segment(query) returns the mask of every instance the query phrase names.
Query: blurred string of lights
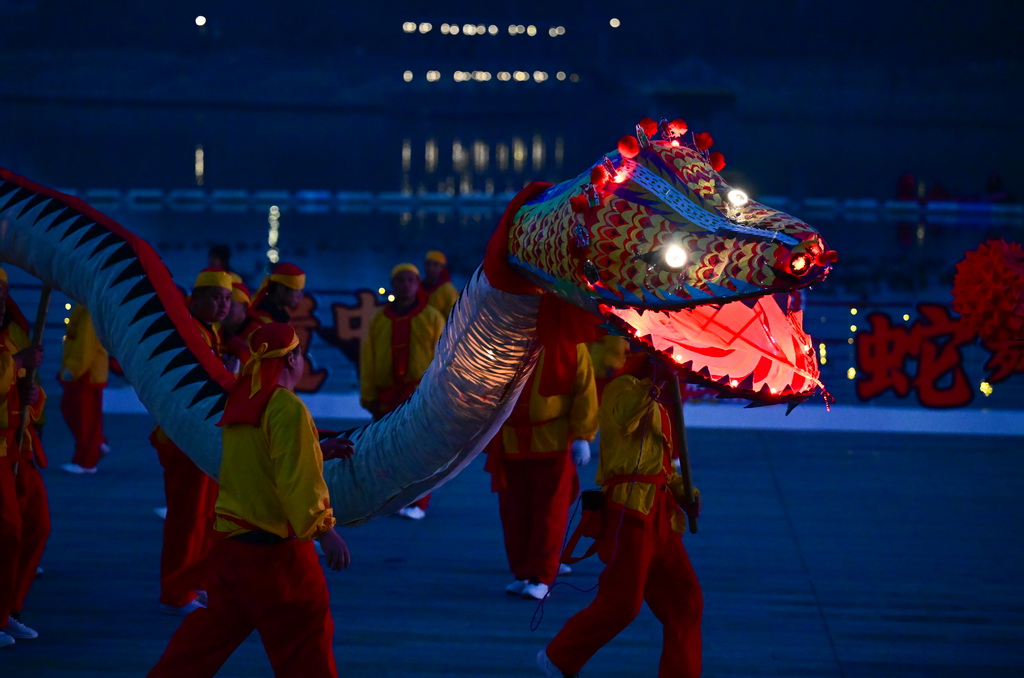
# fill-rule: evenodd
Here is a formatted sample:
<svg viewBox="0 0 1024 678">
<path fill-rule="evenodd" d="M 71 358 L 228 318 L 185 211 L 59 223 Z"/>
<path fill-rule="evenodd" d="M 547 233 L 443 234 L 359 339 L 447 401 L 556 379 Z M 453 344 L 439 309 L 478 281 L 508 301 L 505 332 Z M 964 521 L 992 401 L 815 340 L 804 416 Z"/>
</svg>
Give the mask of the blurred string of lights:
<svg viewBox="0 0 1024 678">
<path fill-rule="evenodd" d="M 268 237 L 267 241 L 268 245 L 267 257 L 272 264 L 279 262 L 279 251 L 278 247 L 280 218 L 280 210 L 278 206 L 273 205 L 269 208 L 268 217 Z"/>
<path fill-rule="evenodd" d="M 503 32 L 500 27 L 494 24 L 487 25 L 466 23 L 461 25 L 456 23 L 443 23 L 438 26 L 438 32 L 443 35 L 456 36 L 496 36 Z M 511 36 L 524 35 L 528 37 L 534 37 L 541 34 L 541 30 L 535 25 L 510 24 L 507 28 L 507 34 Z M 428 34 L 434 30 L 434 25 L 429 22 L 419 22 L 407 21 L 402 24 L 402 31 L 408 34 Z M 566 28 L 560 25 L 549 27 L 546 32 L 549 37 L 554 38 L 566 35 Z"/>
<path fill-rule="evenodd" d="M 486 194 L 495 192 L 495 177 L 487 175 L 492 171 L 504 175 L 510 173 L 521 176 L 528 168 L 534 173 L 542 172 L 547 166 L 559 171 L 564 163 L 565 145 L 563 137 L 556 137 L 552 142 L 546 141 L 542 135 L 536 134 L 528 139 L 514 137 L 508 142 L 490 143 L 479 138 L 467 143 L 457 138 L 451 139 L 450 168 L 441 160 L 448 158 L 447 148 L 443 154 L 438 139 L 430 138 L 423 141 L 422 166 L 414 160 L 418 155 L 412 139 L 404 138 L 401 145 L 402 189 L 407 194 L 434 190 L 451 195 L 457 192 L 472 193 L 482 188 Z M 417 186 L 412 180 L 417 177 Z M 481 179 L 484 186 L 478 185 Z"/>
<path fill-rule="evenodd" d="M 568 73 L 564 71 L 557 71 L 552 75 L 545 71 L 536 70 L 531 72 L 522 70 L 490 72 L 477 70 L 471 71 L 456 70 L 451 73 L 451 80 L 461 83 L 476 82 L 488 82 L 495 80 L 505 83 L 513 82 L 518 83 L 533 82 L 538 83 L 547 82 L 553 77 L 555 81 L 563 82 L 578 83 L 581 77 L 576 73 Z M 447 77 L 438 70 L 429 70 L 422 76 L 427 82 L 434 83 L 440 82 Z M 410 83 L 416 81 L 416 74 L 411 70 L 404 70 L 403 75 L 403 82 Z"/>
</svg>

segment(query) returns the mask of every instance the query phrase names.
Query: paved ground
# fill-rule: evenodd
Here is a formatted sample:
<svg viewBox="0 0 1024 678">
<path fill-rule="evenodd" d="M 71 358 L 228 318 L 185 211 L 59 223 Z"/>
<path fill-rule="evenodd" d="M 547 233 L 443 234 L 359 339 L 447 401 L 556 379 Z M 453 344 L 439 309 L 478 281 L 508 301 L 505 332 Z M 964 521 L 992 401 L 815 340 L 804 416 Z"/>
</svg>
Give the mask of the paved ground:
<svg viewBox="0 0 1024 678">
<path fill-rule="evenodd" d="M 1024 545 L 1019 532 L 1024 522 L 1024 441 L 1021 437 L 703 429 L 690 431 L 695 477 L 706 502 L 700 533 L 685 538 L 705 591 L 705 676 L 724 678 L 758 675 L 859 678 L 1024 676 Z M 600 563 L 585 560 L 543 607 L 501 593 L 508 580 L 494 499 L 479 460 L 436 494 L 428 519 L 420 523 L 384 518 L 344 532 L 354 556 L 352 570 L 327 574 L 337 628 L 336 649 L 342 677 L 532 676 L 532 656 L 558 629 L 563 621 L 589 601 Z M 179 620 L 157 614 L 157 573 L 161 525 L 152 508 L 163 505 L 160 468 L 146 440 L 152 421 L 147 415 L 107 415 L 108 435 L 114 450 L 94 477 L 71 477 L 57 470 L 69 455 L 67 430 L 56 420 L 45 433 L 53 465 L 46 473 L 53 516 L 53 534 L 24 618 L 42 637 L 0 652 L 0 677 L 33 678 L 144 675 L 159 655 Z M 634 624 L 588 664 L 585 676 L 616 678 L 656 675 L 661 629 L 647 609 Z M 225 666 L 222 676 L 271 675 L 258 638 L 250 638 Z"/>
</svg>

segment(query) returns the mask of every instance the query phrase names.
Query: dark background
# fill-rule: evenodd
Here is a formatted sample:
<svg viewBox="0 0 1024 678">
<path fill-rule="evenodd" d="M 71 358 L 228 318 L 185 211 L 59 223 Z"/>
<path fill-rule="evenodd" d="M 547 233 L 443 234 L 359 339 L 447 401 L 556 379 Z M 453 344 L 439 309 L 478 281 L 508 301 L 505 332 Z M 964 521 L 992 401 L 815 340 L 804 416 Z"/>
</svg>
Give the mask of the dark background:
<svg viewBox="0 0 1024 678">
<path fill-rule="evenodd" d="M 695 131 L 711 131 L 727 160 L 726 177 L 758 195 L 892 198 L 899 175 L 912 172 L 925 193 L 940 185 L 950 196 L 980 198 L 994 172 L 1011 191 L 1022 187 L 1021 54 L 1018 32 L 1024 21 L 1024 3 L 1010 1 L 821 3 L 812 1 L 703 3 L 520 2 L 495 6 L 450 2 L 413 3 L 139 2 L 72 3 L 53 0 L 0 1 L 0 164 L 52 186 L 195 187 L 193 149 L 204 146 L 206 188 L 451 191 L 514 190 L 530 179 L 563 180 L 587 169 L 644 115 L 685 118 Z M 451 75 L 457 70 L 575 72 L 580 82 L 455 82 Z M 535 136 L 544 144 L 544 164 L 498 172 L 494 148 L 521 138 L 529 151 Z M 461 177 L 451 152 L 452 142 L 486 144 L 491 151 L 489 167 Z M 496 36 L 441 35 L 444 23 L 498 25 Z M 427 170 L 423 150 L 432 138 L 439 148 L 438 167 Z M 508 35 L 509 24 L 537 25 L 538 36 Z M 402 32 L 405 21 L 432 23 L 427 34 Z M 403 171 L 402 142 L 407 141 L 411 160 Z M 430 84 L 423 76 L 431 68 L 443 76 Z M 564 26 L 565 36 L 548 37 L 552 26 Z M 207 16 L 206 27 L 196 27 L 195 16 Z"/>
</svg>

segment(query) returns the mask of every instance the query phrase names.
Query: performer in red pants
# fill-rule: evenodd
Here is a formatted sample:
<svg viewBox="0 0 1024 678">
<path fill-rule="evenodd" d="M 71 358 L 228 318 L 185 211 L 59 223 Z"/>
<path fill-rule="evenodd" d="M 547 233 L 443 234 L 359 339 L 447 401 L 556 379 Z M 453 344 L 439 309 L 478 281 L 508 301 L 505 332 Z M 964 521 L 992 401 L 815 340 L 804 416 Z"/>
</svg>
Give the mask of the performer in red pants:
<svg viewBox="0 0 1024 678">
<path fill-rule="evenodd" d="M 51 528 L 47 497 L 40 470 L 46 467 L 47 461 L 38 433 L 31 423 L 41 416 L 45 403 L 45 392 L 37 385 L 24 386 L 26 368 L 38 368 L 42 359 L 42 348 L 20 345 L 27 337 L 27 322 L 8 295 L 7 274 L 0 268 L 0 648 L 12 646 L 19 640 L 34 639 L 39 634 L 21 621 L 20 616 L 45 548 Z M 19 447 L 19 437 L 23 395 L 27 395 L 29 406 L 26 411 L 30 422 L 26 427 Z"/>
<path fill-rule="evenodd" d="M 699 499 L 691 503 L 672 464 L 672 435 L 669 417 L 657 399 L 673 374 L 655 367 L 653 377 L 622 376 L 611 382 L 604 392 L 599 414 L 602 437 L 597 482 L 602 485 L 605 507 L 603 529 L 598 539 L 598 555 L 607 564 L 599 579 L 598 593 L 590 605 L 568 620 L 548 646 L 537 654 L 538 666 L 545 675 L 557 677 L 577 674 L 591 657 L 635 618 L 645 600 L 664 627 L 663 646 L 658 675 L 662 678 L 695 678 L 701 674 L 701 621 L 703 605 L 702 591 L 680 538 L 686 527 L 686 512 L 699 513 Z"/>
<path fill-rule="evenodd" d="M 223 452 L 216 512 L 217 541 L 212 552 L 208 606 L 186 617 L 149 677 L 168 678 L 213 676 L 243 640 L 255 629 L 259 632 L 276 677 L 337 678 L 337 671 L 332 646 L 333 626 L 326 583 L 311 539 L 319 539 L 325 554 L 327 567 L 337 570 L 349 567 L 349 550 L 334 528 L 335 522 L 322 472 L 323 458 L 317 431 L 307 408 L 292 391 L 302 376 L 305 366 L 297 335 L 286 323 L 270 323 L 255 330 L 250 341 L 251 357 L 228 400 L 220 424 L 223 428 Z M 350 441 L 338 441 L 348 448 L 340 457 L 347 458 L 352 454 Z"/>
<path fill-rule="evenodd" d="M 164 471 L 164 482 L 167 510 L 164 527 L 160 569 L 160 611 L 165 614 L 182 615 L 190 613 L 204 604 L 209 551 L 213 541 L 213 515 L 217 492 L 216 482 L 206 474 L 157 426 L 149 437 Z M 231 302 L 232 280 L 226 271 L 207 269 L 198 274 L 188 304 L 194 320 L 208 346 L 220 358 L 222 353 L 219 323 L 227 314 Z"/>
<path fill-rule="evenodd" d="M 548 352 L 542 352 L 538 365 L 501 430 L 488 447 L 487 469 L 492 473 L 492 488 L 498 493 L 500 514 L 509 565 L 515 580 L 505 588 L 507 593 L 540 600 L 544 598 L 559 572 L 559 563 L 570 507 L 580 490 L 576 467 L 587 464 L 590 458 L 589 441 L 593 440 L 597 429 L 597 396 L 593 369 L 585 344 L 578 344 L 565 360 L 570 364 L 562 366 L 563 379 L 544 379 L 553 368 Z"/>
<path fill-rule="evenodd" d="M 91 474 L 96 472 L 105 445 L 102 410 L 103 392 L 107 384 L 109 369 L 109 355 L 100 343 L 93 326 L 89 312 L 82 305 L 76 305 L 71 311 L 62 348 L 61 370 L 57 380 L 62 384 L 61 413 L 75 441 L 74 453 L 70 463 L 62 465 L 63 471 L 74 474 Z"/>
</svg>

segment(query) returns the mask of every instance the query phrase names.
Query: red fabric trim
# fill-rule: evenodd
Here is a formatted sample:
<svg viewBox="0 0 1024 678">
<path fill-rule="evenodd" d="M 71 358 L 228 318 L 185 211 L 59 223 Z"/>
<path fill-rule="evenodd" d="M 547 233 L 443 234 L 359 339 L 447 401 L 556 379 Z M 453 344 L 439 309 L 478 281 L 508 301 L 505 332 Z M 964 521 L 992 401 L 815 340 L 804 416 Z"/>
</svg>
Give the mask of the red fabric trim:
<svg viewBox="0 0 1024 678">
<path fill-rule="evenodd" d="M 516 214 L 523 205 L 537 196 L 552 185 L 544 182 L 533 182 L 520 191 L 508 205 L 495 232 L 488 243 L 483 268 L 490 284 L 495 288 L 511 294 L 535 294 L 542 291 L 512 268 L 508 262 L 509 256 L 509 230 Z"/>
<path fill-rule="evenodd" d="M 169 271 L 160 257 L 148 243 L 78 198 L 35 183 L 6 169 L 0 169 L 0 178 L 39 194 L 57 200 L 104 227 L 127 243 L 137 257 L 168 315 L 188 347 L 209 375 L 228 391 L 234 383 L 234 376 L 225 369 L 219 358 L 212 353 L 200 335 L 183 300 L 181 293 L 174 283 Z M 91 300 L 77 299 L 84 304 Z"/>
</svg>

